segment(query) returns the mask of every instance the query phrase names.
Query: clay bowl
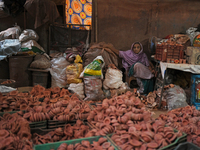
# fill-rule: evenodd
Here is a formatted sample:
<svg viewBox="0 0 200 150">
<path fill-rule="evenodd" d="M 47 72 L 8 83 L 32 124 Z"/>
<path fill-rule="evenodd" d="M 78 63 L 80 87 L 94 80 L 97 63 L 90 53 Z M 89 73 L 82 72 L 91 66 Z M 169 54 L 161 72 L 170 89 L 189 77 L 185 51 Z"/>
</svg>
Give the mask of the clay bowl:
<svg viewBox="0 0 200 150">
<path fill-rule="evenodd" d="M 5 138 L 9 136 L 9 132 L 6 130 L 0 130 L 0 138 Z"/>
</svg>

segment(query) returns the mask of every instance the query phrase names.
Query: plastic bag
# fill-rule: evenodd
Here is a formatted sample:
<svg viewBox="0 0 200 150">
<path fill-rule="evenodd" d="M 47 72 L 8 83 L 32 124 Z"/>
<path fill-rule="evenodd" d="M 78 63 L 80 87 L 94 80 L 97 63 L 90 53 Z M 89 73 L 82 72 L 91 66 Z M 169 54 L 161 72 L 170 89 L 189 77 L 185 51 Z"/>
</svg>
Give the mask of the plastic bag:
<svg viewBox="0 0 200 150">
<path fill-rule="evenodd" d="M 190 39 L 191 43 L 192 46 L 193 44 L 194 39 L 198 34 L 199 36 L 200 32 L 196 32 L 197 28 L 191 27 L 190 28 L 186 30 L 186 32 Z"/>
<path fill-rule="evenodd" d="M 35 31 L 30 29 L 25 29 L 27 30 L 23 30 L 23 31 L 19 37 L 19 41 L 22 42 L 29 40 L 33 40 L 38 41 L 39 37 Z"/>
<path fill-rule="evenodd" d="M 66 69 L 69 64 L 70 66 L 70 63 L 68 61 L 67 62 L 65 58 L 61 56 L 62 57 L 55 58 L 51 60 L 51 66 L 50 71 L 52 78 L 52 83 L 51 87 L 65 87 L 67 83 Z"/>
<path fill-rule="evenodd" d="M 168 106 L 168 110 L 176 109 L 177 108 L 184 107 L 188 105 L 186 101 L 187 98 L 186 97 L 185 91 L 179 86 L 176 85 L 172 88 L 170 88 L 163 93 L 164 96 L 165 94 L 165 99 L 167 100 Z"/>
<path fill-rule="evenodd" d="M 21 44 L 18 39 L 6 39 L 1 41 L 0 42 L 0 55 L 4 55 L 11 56 L 12 54 L 16 54 L 17 52 L 21 51 L 20 46 L 21 48 Z"/>
<path fill-rule="evenodd" d="M 102 56 L 97 56 L 91 63 L 86 66 L 80 76 L 81 77 L 92 76 L 101 77 L 99 78 L 103 79 L 102 67 L 103 69 L 105 62 L 104 64 L 104 60 Z"/>
<path fill-rule="evenodd" d="M 6 93 L 17 90 L 17 89 L 7 86 L 1 85 L 0 88 L 0 92 L 2 93 Z"/>
<path fill-rule="evenodd" d="M 97 77 L 93 76 L 87 76 L 89 77 L 84 77 L 85 92 L 86 98 L 83 100 L 97 100 L 95 101 L 101 100 L 105 98 L 104 93 L 102 89 L 102 80 Z"/>
<path fill-rule="evenodd" d="M 43 53 L 46 51 L 34 40 L 28 40 L 30 41 L 22 42 L 22 47 L 21 45 L 22 51 L 28 51 L 33 50 L 34 52 Z"/>
<path fill-rule="evenodd" d="M 9 28 L 6 30 L 0 32 L 0 41 L 6 39 L 18 39 L 20 34 L 21 30 L 19 26 L 15 26 L 17 27 L 13 27 Z"/>
<path fill-rule="evenodd" d="M 123 76 L 121 71 L 117 69 L 108 68 L 105 75 L 105 79 L 103 83 L 103 87 L 106 89 L 117 89 L 123 84 L 122 79 Z"/>
<path fill-rule="evenodd" d="M 76 83 L 81 83 L 82 81 L 82 79 L 79 79 L 79 76 L 80 74 L 83 70 L 83 65 L 79 63 L 75 63 L 73 64 L 72 64 L 68 66 L 67 65 L 66 72 L 67 80 L 67 84 Z"/>
<path fill-rule="evenodd" d="M 79 79 L 80 74 L 83 70 L 83 65 L 78 62 L 82 62 L 82 60 L 80 56 L 78 55 L 77 54 L 75 61 L 73 62 L 77 62 L 76 63 L 69 65 L 66 69 L 67 80 L 67 84 L 76 83 L 81 83 L 82 81 L 82 79 Z"/>
<path fill-rule="evenodd" d="M 77 83 L 79 84 L 71 83 L 68 88 L 68 89 L 73 91 L 78 95 L 80 99 L 84 99 L 85 98 L 84 91 L 84 87 L 83 83 Z"/>
</svg>

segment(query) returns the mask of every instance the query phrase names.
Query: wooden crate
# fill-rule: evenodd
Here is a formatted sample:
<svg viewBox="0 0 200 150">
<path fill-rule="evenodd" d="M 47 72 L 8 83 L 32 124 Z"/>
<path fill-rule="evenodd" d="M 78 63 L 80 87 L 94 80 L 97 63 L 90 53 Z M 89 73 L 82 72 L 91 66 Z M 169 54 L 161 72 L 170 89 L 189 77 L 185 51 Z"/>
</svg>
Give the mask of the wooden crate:
<svg viewBox="0 0 200 150">
<path fill-rule="evenodd" d="M 172 43 L 161 43 L 163 44 L 158 44 L 156 48 L 156 57 L 155 57 L 157 60 L 164 61 L 164 63 L 167 59 L 168 58 L 177 60 L 182 59 L 183 59 L 183 53 L 184 55 L 183 49 L 184 51 L 184 46 L 180 44 Z M 163 58 L 163 53 L 166 52 L 166 58 Z"/>
</svg>

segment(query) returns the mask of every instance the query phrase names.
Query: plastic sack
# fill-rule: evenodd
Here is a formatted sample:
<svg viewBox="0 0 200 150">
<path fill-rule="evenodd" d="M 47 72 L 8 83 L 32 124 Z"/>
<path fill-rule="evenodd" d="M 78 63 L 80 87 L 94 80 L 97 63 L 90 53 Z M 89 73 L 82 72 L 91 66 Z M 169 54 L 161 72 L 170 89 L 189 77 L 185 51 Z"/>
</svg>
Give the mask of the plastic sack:
<svg viewBox="0 0 200 150">
<path fill-rule="evenodd" d="M 29 40 L 33 40 L 38 41 L 39 37 L 35 31 L 30 29 L 25 29 L 27 30 L 23 30 L 23 31 L 19 37 L 19 41 L 22 42 Z"/>
<path fill-rule="evenodd" d="M 93 76 L 87 76 L 89 77 L 84 77 L 85 92 L 86 98 L 83 100 L 97 100 L 95 101 L 101 100 L 105 98 L 104 93 L 102 89 L 102 80 L 97 77 Z"/>
<path fill-rule="evenodd" d="M 165 94 L 165 99 L 167 100 L 168 106 L 168 110 L 176 109 L 177 108 L 184 107 L 188 105 L 186 101 L 187 98 L 186 97 L 185 91 L 179 86 L 176 85 L 172 88 L 170 88 L 163 93 L 164 96 Z"/>
<path fill-rule="evenodd" d="M 61 56 L 62 57 L 55 58 L 51 60 L 51 66 L 50 71 L 52 79 L 52 82 L 51 87 L 57 87 L 57 86 L 61 88 L 61 87 L 65 87 L 67 83 L 66 69 L 67 67 L 70 63 L 68 61 L 67 62 L 65 58 Z"/>
<path fill-rule="evenodd" d="M 103 87 L 106 89 L 117 89 L 123 84 L 122 79 L 123 76 L 121 71 L 117 69 L 108 68 L 105 75 L 105 79 L 103 83 Z"/>
<path fill-rule="evenodd" d="M 12 56 L 10 55 L 15 54 L 20 51 L 21 51 L 21 44 L 18 39 L 6 39 L 1 41 L 0 42 L 0 55 Z"/>
<path fill-rule="evenodd" d="M 84 87 L 83 83 L 77 83 L 79 84 L 71 83 L 68 88 L 68 89 L 73 91 L 74 92 L 78 95 L 80 99 L 84 99 L 85 98 L 84 91 Z"/>
<path fill-rule="evenodd" d="M 194 39 L 198 34 L 199 36 L 200 32 L 196 32 L 197 28 L 191 27 L 190 28 L 186 30 L 186 32 L 190 39 L 191 43 L 192 46 L 193 44 Z"/>
<path fill-rule="evenodd" d="M 18 89 L 10 87 L 8 86 L 0 85 L 0 92 L 3 93 L 9 93 L 9 92 L 17 90 Z"/>
<path fill-rule="evenodd" d="M 79 76 L 80 74 L 83 70 L 83 65 L 79 63 L 75 63 L 73 64 L 72 64 L 68 66 L 67 65 L 66 72 L 67 80 L 67 84 L 76 83 L 81 83 L 82 81 L 82 79 L 79 79 Z"/>
<path fill-rule="evenodd" d="M 18 39 L 20 34 L 21 30 L 19 26 L 15 26 L 17 27 L 12 27 L 0 32 L 0 41 L 6 39 Z"/>
<path fill-rule="evenodd" d="M 103 79 L 102 67 L 103 69 L 105 62 L 104 64 L 104 60 L 102 56 L 97 56 L 91 63 L 86 66 L 80 76 L 81 77 L 92 76 L 101 77 L 99 78 Z"/>
<path fill-rule="evenodd" d="M 32 51 L 40 53 L 44 53 L 46 51 L 34 40 L 28 40 L 30 41 L 22 42 L 22 47 L 21 45 L 22 51 L 29 51 L 33 49 L 35 49 Z"/>
</svg>

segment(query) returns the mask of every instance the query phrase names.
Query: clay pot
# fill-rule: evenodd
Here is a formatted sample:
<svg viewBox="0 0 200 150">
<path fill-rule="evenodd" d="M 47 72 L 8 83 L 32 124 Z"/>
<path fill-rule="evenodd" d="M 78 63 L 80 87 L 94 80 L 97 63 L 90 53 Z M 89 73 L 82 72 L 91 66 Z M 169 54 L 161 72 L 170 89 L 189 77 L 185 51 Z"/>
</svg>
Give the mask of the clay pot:
<svg viewBox="0 0 200 150">
<path fill-rule="evenodd" d="M 0 138 L 5 138 L 9 136 L 9 132 L 6 130 L 0 130 Z"/>
<path fill-rule="evenodd" d="M 157 143 L 153 142 L 149 143 L 147 143 L 147 147 L 150 148 L 154 149 L 158 148 L 159 145 Z"/>
<path fill-rule="evenodd" d="M 104 120 L 104 124 L 110 125 L 108 124 L 110 124 L 110 118 L 108 117 L 107 116 Z"/>
<path fill-rule="evenodd" d="M 93 141 L 93 144 L 90 144 L 94 147 L 96 147 L 100 146 L 99 142 Z"/>
<path fill-rule="evenodd" d="M 105 142 L 102 144 L 102 148 L 105 149 L 109 148 L 111 144 L 110 142 Z"/>
<path fill-rule="evenodd" d="M 129 140 L 129 142 L 132 146 L 137 147 L 141 146 L 142 144 L 143 143 L 135 139 L 131 139 L 133 140 Z"/>
<path fill-rule="evenodd" d="M 88 141 L 82 141 L 81 143 L 84 147 L 89 148 L 91 147 L 90 142 Z"/>
</svg>

